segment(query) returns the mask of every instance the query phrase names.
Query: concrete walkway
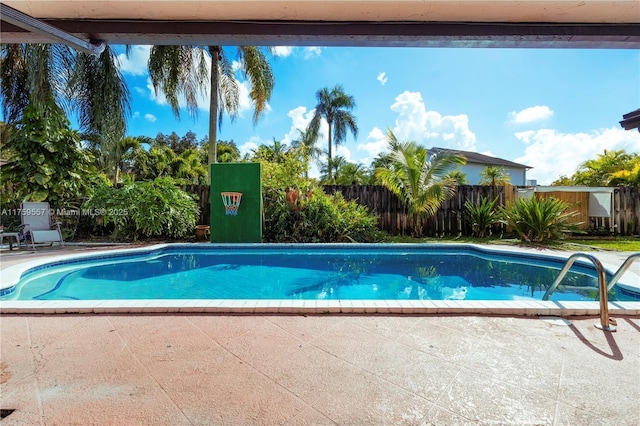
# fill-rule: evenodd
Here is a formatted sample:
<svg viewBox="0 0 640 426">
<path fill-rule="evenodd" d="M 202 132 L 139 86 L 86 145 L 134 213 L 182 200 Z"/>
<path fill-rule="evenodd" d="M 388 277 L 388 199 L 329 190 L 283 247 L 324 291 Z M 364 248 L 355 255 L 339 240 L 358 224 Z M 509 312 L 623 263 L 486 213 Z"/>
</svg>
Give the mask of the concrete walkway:
<svg viewBox="0 0 640 426">
<path fill-rule="evenodd" d="M 0 409 L 14 411 L 2 420 L 2 425 L 145 425 L 464 425 L 468 424 L 567 425 L 639 425 L 640 417 L 640 318 L 618 318 L 618 332 L 610 333 L 595 329 L 596 318 L 556 319 L 458 316 L 380 316 L 86 315 L 4 315 L 0 322 L 1 342 Z"/>
</svg>

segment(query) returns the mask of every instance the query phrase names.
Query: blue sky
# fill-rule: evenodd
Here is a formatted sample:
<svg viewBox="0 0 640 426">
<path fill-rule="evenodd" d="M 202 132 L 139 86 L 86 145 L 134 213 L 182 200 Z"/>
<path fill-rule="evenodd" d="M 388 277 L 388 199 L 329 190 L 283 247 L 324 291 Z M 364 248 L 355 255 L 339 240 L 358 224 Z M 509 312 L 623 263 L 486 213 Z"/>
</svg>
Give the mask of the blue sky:
<svg viewBox="0 0 640 426">
<path fill-rule="evenodd" d="M 526 178 L 537 179 L 539 184 L 548 184 L 562 175 L 571 175 L 580 164 L 606 150 L 621 149 L 640 153 L 640 132 L 624 131 L 619 124 L 623 114 L 640 108 L 640 50 L 500 49 L 277 47 L 272 63 L 276 83 L 268 110 L 255 127 L 252 123 L 252 110 L 246 83 L 241 80 L 241 112 L 234 122 L 225 117 L 218 139 L 234 140 L 243 153 L 276 139 L 288 144 L 305 128 L 312 116 L 318 89 L 341 84 L 346 92 L 354 97 L 357 105 L 354 111 L 359 129 L 357 140 L 349 134 L 346 142 L 336 152 L 350 161 L 369 165 L 371 160 L 386 148 L 384 133 L 390 127 L 400 140 L 411 140 L 428 147 L 442 147 L 480 152 L 531 166 Z M 184 110 L 178 122 L 162 97 L 155 97 L 146 69 L 149 46 L 134 46 L 128 58 L 120 54 L 121 69 L 128 82 L 133 98 L 128 134 L 132 136 L 194 132 L 201 140 L 208 132 L 208 94 L 201 99 L 199 116 L 195 121 Z M 325 129 L 325 138 L 318 143 L 321 148 L 327 149 Z M 235 56 L 235 48 L 229 48 L 229 53 Z"/>
</svg>

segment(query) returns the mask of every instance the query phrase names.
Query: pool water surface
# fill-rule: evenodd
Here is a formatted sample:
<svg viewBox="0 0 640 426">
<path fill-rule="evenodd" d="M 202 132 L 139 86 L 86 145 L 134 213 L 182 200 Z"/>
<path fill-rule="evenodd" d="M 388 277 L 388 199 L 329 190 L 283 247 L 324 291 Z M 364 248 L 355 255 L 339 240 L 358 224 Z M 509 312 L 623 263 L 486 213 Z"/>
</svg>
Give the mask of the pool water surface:
<svg viewBox="0 0 640 426">
<path fill-rule="evenodd" d="M 305 245 L 177 245 L 125 255 L 87 256 L 72 262 L 62 261 L 32 269 L 24 273 L 18 284 L 3 291 L 2 300 L 214 299 L 360 300 L 540 300 L 559 272 L 565 260 L 551 257 L 485 251 L 474 246 L 456 245 Z M 583 301 L 597 300 L 598 291 L 596 273 L 589 265 L 577 262 L 550 300 Z M 609 294 L 609 300 L 638 300 L 619 292 L 615 286 Z"/>
</svg>

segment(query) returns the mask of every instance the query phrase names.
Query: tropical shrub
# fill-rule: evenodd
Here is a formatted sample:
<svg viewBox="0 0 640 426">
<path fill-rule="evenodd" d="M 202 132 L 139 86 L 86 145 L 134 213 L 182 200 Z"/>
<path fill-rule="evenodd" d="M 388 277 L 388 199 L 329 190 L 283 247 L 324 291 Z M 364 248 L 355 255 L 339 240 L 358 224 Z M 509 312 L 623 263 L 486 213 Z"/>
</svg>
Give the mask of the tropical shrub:
<svg viewBox="0 0 640 426">
<path fill-rule="evenodd" d="M 191 196 L 177 187 L 173 179 L 169 178 L 157 178 L 153 181 L 131 182 L 117 188 L 103 184 L 96 187 L 91 197 L 83 206 L 84 210 L 102 222 L 102 226 L 113 225 L 115 237 L 130 240 L 136 240 L 140 238 L 159 237 L 180 238 L 193 234 L 199 215 L 199 208 Z"/>
<path fill-rule="evenodd" d="M 480 200 L 480 203 L 473 203 L 469 200 L 465 201 L 466 215 L 466 219 L 471 223 L 473 231 L 473 235 L 477 237 L 485 237 L 490 234 L 491 226 L 500 222 L 499 212 L 496 206 L 496 204 L 499 198 L 497 197 L 491 201 L 484 197 Z"/>
<path fill-rule="evenodd" d="M 93 162 L 93 156 L 81 148 L 78 133 L 70 129 L 70 123 L 62 110 L 52 101 L 46 104 L 39 105 L 31 104 L 26 107 L 11 133 L 6 147 L 10 153 L 8 163 L 2 167 L 2 184 L 13 185 L 13 190 L 20 200 L 33 201 L 48 201 L 52 208 L 63 207 L 66 201 L 83 196 L 97 175 Z"/>
<path fill-rule="evenodd" d="M 381 237 L 377 225 L 377 217 L 355 202 L 348 202 L 339 194 L 329 196 L 316 186 L 312 180 L 305 178 L 307 158 L 296 149 L 278 157 L 278 162 L 270 162 L 258 157 L 262 165 L 262 175 L 264 218 L 263 240 L 267 242 L 365 242 L 378 241 Z"/>
<path fill-rule="evenodd" d="M 562 238 L 565 233 L 577 230 L 577 224 L 572 224 L 568 222 L 578 214 L 575 211 L 567 212 L 569 205 L 553 197 L 539 199 L 535 196 L 528 199 L 521 198 L 510 204 L 505 207 L 500 207 L 500 213 L 502 217 L 501 221 L 513 229 L 521 240 L 529 242 L 542 242 L 550 240 Z"/>
<path fill-rule="evenodd" d="M 265 215 L 265 224 L 264 241 L 269 242 L 293 242 L 302 243 L 335 242 L 372 242 L 381 240 L 381 233 L 377 227 L 377 218 L 364 207 L 353 201 L 346 201 L 340 192 L 329 196 L 320 189 L 315 189 L 307 192 L 298 197 L 292 197 L 282 190 L 276 191 L 277 196 L 265 197 Z M 274 190 L 268 191 L 273 194 Z"/>
</svg>

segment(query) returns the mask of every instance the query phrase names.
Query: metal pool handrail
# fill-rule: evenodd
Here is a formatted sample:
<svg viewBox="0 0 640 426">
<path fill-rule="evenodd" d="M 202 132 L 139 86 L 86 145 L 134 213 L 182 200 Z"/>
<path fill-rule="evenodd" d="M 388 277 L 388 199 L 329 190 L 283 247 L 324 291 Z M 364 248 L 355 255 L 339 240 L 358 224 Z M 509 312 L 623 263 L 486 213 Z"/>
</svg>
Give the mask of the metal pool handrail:
<svg viewBox="0 0 640 426">
<path fill-rule="evenodd" d="M 591 261 L 596 268 L 598 277 L 599 298 L 600 310 L 600 325 L 596 324 L 595 326 L 600 329 L 611 332 L 616 331 L 615 320 L 609 319 L 608 310 L 608 302 L 606 276 L 604 268 L 600 261 L 592 255 L 584 253 L 575 253 L 567 259 L 563 268 L 554 282 L 547 291 L 543 297 L 543 300 L 547 300 L 554 291 L 565 276 L 571 267 L 578 258 L 583 257 Z"/>
<path fill-rule="evenodd" d="M 640 253 L 635 253 L 630 255 L 624 262 L 616 272 L 607 286 L 607 290 L 611 290 L 611 289 L 618 281 L 631 265 L 635 259 L 640 259 Z"/>
</svg>

